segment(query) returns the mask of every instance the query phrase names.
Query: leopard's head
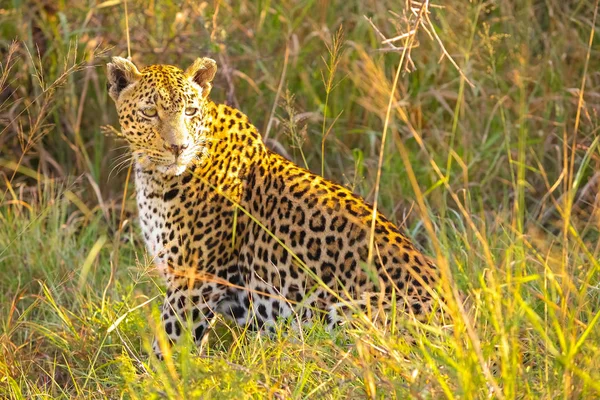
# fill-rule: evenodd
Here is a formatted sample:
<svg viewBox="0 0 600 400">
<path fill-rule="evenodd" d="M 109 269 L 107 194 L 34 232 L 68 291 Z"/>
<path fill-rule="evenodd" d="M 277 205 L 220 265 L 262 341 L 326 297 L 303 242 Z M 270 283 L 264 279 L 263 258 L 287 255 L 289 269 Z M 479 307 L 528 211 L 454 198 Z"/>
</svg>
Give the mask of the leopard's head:
<svg viewBox="0 0 600 400">
<path fill-rule="evenodd" d="M 123 137 L 129 142 L 134 156 L 143 167 L 155 167 L 159 172 L 171 175 L 181 175 L 194 160 L 200 159 L 206 150 L 207 134 L 207 124 L 210 117 L 207 106 L 209 102 L 208 97 L 216 71 L 216 62 L 208 58 L 199 58 L 185 71 L 173 66 L 163 65 L 153 65 L 140 70 L 129 60 L 119 57 L 113 57 L 112 62 L 108 64 L 108 88 L 110 97 L 115 101 Z"/>
</svg>

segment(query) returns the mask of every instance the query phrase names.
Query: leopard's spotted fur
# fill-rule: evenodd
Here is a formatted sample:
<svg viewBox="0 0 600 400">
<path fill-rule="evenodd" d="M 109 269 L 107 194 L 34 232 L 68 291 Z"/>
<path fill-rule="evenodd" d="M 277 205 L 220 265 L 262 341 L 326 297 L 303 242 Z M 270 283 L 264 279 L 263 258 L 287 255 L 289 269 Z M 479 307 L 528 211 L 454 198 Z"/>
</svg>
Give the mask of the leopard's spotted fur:
<svg viewBox="0 0 600 400">
<path fill-rule="evenodd" d="M 135 174 L 140 223 L 148 249 L 166 280 L 167 290 L 162 315 L 166 334 L 174 342 L 182 336 L 182 322 L 190 322 L 195 340 L 201 340 L 214 313 L 222 313 L 239 323 L 261 326 L 278 318 L 299 315 L 302 320 L 325 314 L 330 324 L 337 323 L 336 305 L 362 297 L 366 293 L 391 293 L 393 288 L 407 311 L 418 316 L 426 315 L 432 307 L 431 287 L 439 281 L 436 269 L 389 220 L 380 214 L 376 214 L 374 263 L 370 269 L 366 264 L 373 207 L 345 188 L 301 168 L 265 147 L 257 130 L 240 111 L 214 103 L 207 98 L 216 69 L 215 61 L 200 58 L 185 72 L 172 66 L 156 65 L 139 70 L 128 60 L 116 57 L 108 66 L 110 95 L 116 101 L 123 137 L 129 141 L 136 160 Z"/>
</svg>

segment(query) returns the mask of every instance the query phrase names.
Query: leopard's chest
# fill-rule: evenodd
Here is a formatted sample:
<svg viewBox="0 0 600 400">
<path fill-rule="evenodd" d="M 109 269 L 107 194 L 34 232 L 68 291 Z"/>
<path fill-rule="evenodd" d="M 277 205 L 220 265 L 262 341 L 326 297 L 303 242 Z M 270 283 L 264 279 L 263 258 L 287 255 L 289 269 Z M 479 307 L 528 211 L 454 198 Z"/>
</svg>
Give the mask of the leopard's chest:
<svg viewBox="0 0 600 400">
<path fill-rule="evenodd" d="M 170 205 L 164 202 L 164 186 L 157 182 L 149 175 L 138 169 L 136 172 L 136 198 L 138 209 L 139 221 L 143 237 L 149 254 L 153 261 L 158 265 L 162 265 L 166 263 L 168 255 L 166 238 L 168 238 L 172 225 L 167 217 L 169 211 Z"/>
<path fill-rule="evenodd" d="M 233 260 L 234 215 L 233 206 L 224 198 L 197 181 L 192 181 L 188 175 L 174 176 L 157 176 L 138 168 L 136 172 L 136 196 L 140 226 L 149 255 L 154 263 L 164 275 L 170 271 L 177 275 L 189 268 L 210 273 L 219 272 L 214 269 L 227 267 Z"/>
</svg>

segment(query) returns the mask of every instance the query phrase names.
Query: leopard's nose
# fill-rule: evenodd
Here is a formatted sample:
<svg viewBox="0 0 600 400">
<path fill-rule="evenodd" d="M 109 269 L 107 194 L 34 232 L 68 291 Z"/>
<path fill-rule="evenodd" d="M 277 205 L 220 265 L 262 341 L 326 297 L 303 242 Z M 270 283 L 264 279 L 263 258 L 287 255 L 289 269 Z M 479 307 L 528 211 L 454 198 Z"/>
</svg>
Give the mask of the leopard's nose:
<svg viewBox="0 0 600 400">
<path fill-rule="evenodd" d="M 165 148 L 171 152 L 177 157 L 186 149 L 188 148 L 188 145 L 186 144 L 179 145 L 175 144 L 170 144 L 165 143 Z"/>
</svg>

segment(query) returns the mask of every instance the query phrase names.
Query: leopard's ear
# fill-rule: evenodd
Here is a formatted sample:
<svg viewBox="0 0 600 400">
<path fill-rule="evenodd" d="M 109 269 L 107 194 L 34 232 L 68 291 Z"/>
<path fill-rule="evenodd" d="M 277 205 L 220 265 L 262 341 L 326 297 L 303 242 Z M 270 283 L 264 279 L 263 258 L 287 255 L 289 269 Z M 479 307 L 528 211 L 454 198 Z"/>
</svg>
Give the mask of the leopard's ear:
<svg viewBox="0 0 600 400">
<path fill-rule="evenodd" d="M 217 63 L 212 59 L 204 57 L 205 58 L 197 58 L 191 66 L 186 69 L 185 74 L 189 80 L 199 85 L 202 89 L 202 96 L 206 99 L 212 87 L 212 82 L 217 70 Z"/>
<path fill-rule="evenodd" d="M 112 62 L 107 64 L 107 72 L 108 88 L 109 94 L 114 101 L 116 102 L 119 96 L 124 89 L 141 78 L 141 74 L 135 65 L 127 59 L 120 57 L 113 57 Z"/>
</svg>

